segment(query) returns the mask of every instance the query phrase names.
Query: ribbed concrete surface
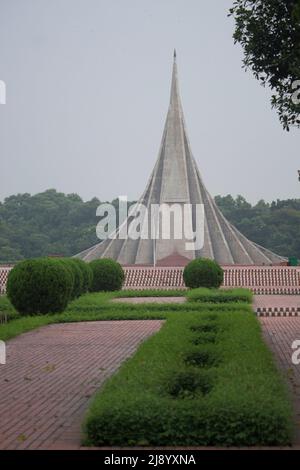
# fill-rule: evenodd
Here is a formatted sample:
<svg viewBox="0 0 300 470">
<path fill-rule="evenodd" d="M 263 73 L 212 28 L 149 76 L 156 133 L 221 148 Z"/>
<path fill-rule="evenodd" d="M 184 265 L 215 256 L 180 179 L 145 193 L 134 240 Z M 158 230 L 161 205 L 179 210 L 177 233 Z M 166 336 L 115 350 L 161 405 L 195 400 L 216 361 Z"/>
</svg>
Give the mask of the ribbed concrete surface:
<svg viewBox="0 0 300 470">
<path fill-rule="evenodd" d="M 185 122 L 179 90 L 177 66 L 175 57 L 173 68 L 170 102 L 157 162 L 139 202 L 148 208 L 148 213 L 143 221 L 144 225 L 141 229 L 142 233 L 147 233 L 147 238 L 119 237 L 119 228 L 114 232 L 115 238 L 108 239 L 78 254 L 79 258 L 89 261 L 103 257 L 115 259 L 123 265 L 153 265 L 155 260 L 161 266 L 170 266 L 170 259 L 180 262 L 173 266 L 181 266 L 184 259 L 186 263 L 192 259 L 202 257 L 214 259 L 221 264 L 258 265 L 278 263 L 285 259 L 250 241 L 228 222 L 215 203 L 205 186 L 192 153 Z M 169 222 L 170 234 L 165 237 L 161 234 L 162 221 L 151 211 L 154 205 L 164 206 L 170 209 L 176 203 L 184 216 L 184 221 Z M 200 243 L 193 247 L 187 247 L 187 242 L 191 242 L 191 232 L 198 234 L 203 231 Z M 200 207 L 204 210 L 204 217 L 195 217 Z M 185 227 L 180 236 L 176 236 L 176 228 Z M 131 220 L 128 216 L 125 226 L 130 227 Z M 154 232 L 157 237 L 156 241 L 152 240 Z M 202 159 L 207 159 L 210 155 L 203 155 Z M 185 210 L 189 204 L 189 211 Z M 138 211 L 139 222 L 141 222 Z"/>
</svg>

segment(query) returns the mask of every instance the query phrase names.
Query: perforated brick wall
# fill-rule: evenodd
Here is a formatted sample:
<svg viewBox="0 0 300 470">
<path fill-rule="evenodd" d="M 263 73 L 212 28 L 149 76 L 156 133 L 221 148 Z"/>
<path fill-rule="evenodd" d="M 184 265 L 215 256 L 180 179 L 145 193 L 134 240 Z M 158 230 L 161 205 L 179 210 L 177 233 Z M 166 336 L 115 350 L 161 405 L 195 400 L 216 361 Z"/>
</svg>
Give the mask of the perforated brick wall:
<svg viewBox="0 0 300 470">
<path fill-rule="evenodd" d="M 223 286 L 226 288 L 233 287 L 248 287 L 256 294 L 300 294 L 300 268 L 296 267 L 276 266 L 271 267 L 259 266 L 237 266 L 233 267 L 224 266 L 224 282 Z M 124 267 L 125 275 L 124 289 L 153 289 L 157 288 L 172 289 L 184 289 L 185 287 L 183 280 L 183 267 L 132 267 Z M 11 267 L 7 266 L 0 266 L 0 293 L 5 293 L 7 277 Z"/>
</svg>

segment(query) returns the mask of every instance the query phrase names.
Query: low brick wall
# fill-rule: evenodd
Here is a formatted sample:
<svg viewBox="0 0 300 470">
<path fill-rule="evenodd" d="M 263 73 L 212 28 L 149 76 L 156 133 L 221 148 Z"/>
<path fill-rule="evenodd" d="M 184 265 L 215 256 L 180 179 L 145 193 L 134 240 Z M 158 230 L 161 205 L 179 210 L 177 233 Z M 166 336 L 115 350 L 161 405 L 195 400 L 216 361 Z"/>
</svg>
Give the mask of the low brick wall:
<svg viewBox="0 0 300 470">
<path fill-rule="evenodd" d="M 223 287 L 227 288 L 236 287 L 245 287 L 250 289 L 256 294 L 274 294 L 293 295 L 300 294 L 300 267 L 274 266 L 224 266 L 224 280 Z M 183 278 L 183 267 L 152 267 L 128 266 L 124 267 L 125 275 L 124 289 L 185 289 Z M 0 266 L 0 294 L 5 293 L 7 277 L 12 266 Z"/>
<path fill-rule="evenodd" d="M 238 287 L 246 287 L 252 290 L 256 294 L 280 294 L 291 295 L 300 293 L 300 268 L 276 266 L 224 266 L 224 280 L 223 287 L 227 288 Z M 124 288 L 129 289 L 145 289 L 149 288 L 153 289 L 157 288 L 172 289 L 185 289 L 183 278 L 183 268 L 177 267 L 172 268 L 170 267 L 137 267 L 132 266 L 128 267 L 124 267 L 125 273 L 125 283 Z"/>
</svg>

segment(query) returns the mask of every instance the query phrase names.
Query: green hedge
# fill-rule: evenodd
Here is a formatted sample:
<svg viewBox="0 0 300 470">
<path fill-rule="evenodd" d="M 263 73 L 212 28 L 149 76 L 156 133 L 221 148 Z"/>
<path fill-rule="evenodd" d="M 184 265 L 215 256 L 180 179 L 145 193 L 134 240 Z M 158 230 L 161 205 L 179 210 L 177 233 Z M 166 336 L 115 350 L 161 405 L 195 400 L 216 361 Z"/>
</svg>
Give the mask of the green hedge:
<svg viewBox="0 0 300 470">
<path fill-rule="evenodd" d="M 116 298 L 121 298 L 144 297 L 184 297 L 186 294 L 186 289 L 165 289 L 167 290 L 161 289 L 143 289 L 135 290 L 132 289 L 128 290 L 123 290 L 117 293 Z"/>
<path fill-rule="evenodd" d="M 4 321 L 8 322 L 15 319 L 19 318 L 19 314 L 18 313 L 13 306 L 6 295 L 1 295 L 0 298 L 0 323 Z"/>
<path fill-rule="evenodd" d="M 42 314 L 60 312 L 66 309 L 69 301 L 77 298 L 89 290 L 92 280 L 92 271 L 89 265 L 80 260 L 71 258 L 37 258 L 37 259 L 21 261 L 10 271 L 7 284 L 7 296 L 14 308 L 23 315 Z M 11 314 L 8 319 L 14 318 Z M 0 316 L 1 314 L 1 302 L 0 304 Z"/>
<path fill-rule="evenodd" d="M 184 269 L 183 273 L 183 277 L 186 287 L 191 288 L 207 287 L 208 288 L 216 288 L 220 287 L 223 281 L 223 271 L 219 264 L 214 261 L 214 260 L 202 258 L 198 258 L 190 262 Z"/>
<path fill-rule="evenodd" d="M 19 313 L 23 315 L 38 314 L 43 314 L 57 312 L 62 312 L 66 308 L 69 301 L 69 296 L 72 284 L 72 278 L 67 268 L 56 259 L 44 258 L 28 260 L 19 262 L 10 272 L 8 276 L 7 287 L 7 295 L 12 304 Z"/>
<path fill-rule="evenodd" d="M 81 293 L 86 293 L 91 289 L 93 278 L 93 273 L 91 268 L 89 264 L 80 259 L 74 258 L 70 260 L 77 265 L 81 271 L 82 275 L 82 284 Z"/>
<path fill-rule="evenodd" d="M 84 284 L 84 281 L 82 269 L 79 266 L 75 259 L 71 258 L 65 258 L 64 260 L 69 266 L 73 273 L 74 280 L 72 293 L 71 294 L 71 299 L 74 299 L 78 297 L 83 294 L 84 290 L 83 288 Z"/>
<path fill-rule="evenodd" d="M 93 274 L 92 282 L 91 287 L 91 292 L 102 292 L 117 291 L 121 289 L 124 282 L 125 277 L 124 272 L 120 264 L 115 261 L 111 259 L 104 259 L 94 260 L 89 264 Z"/>
<path fill-rule="evenodd" d="M 242 302 L 251 303 L 253 299 L 253 295 L 251 291 L 247 289 L 242 288 L 230 289 L 226 289 L 219 290 L 219 289 L 197 288 L 199 289 L 193 289 L 187 292 L 186 296 L 189 302 L 215 303 Z"/>
<path fill-rule="evenodd" d="M 172 313 L 160 331 L 141 346 L 135 356 L 125 363 L 117 374 L 107 381 L 94 400 L 88 413 L 85 425 L 86 438 L 84 444 L 98 446 L 195 446 L 232 446 L 287 445 L 291 443 L 292 429 L 292 413 L 287 394 L 280 375 L 274 365 L 271 354 L 262 340 L 259 323 L 253 314 L 244 312 L 204 313 L 185 313 Z"/>
</svg>

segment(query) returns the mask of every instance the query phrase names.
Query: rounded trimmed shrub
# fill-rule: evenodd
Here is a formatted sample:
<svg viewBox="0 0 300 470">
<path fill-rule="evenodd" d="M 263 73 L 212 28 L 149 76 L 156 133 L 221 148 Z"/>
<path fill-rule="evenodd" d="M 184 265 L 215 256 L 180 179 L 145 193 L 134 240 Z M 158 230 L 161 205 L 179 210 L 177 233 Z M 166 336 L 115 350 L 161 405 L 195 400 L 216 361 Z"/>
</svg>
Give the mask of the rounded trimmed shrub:
<svg viewBox="0 0 300 470">
<path fill-rule="evenodd" d="M 44 314 L 58 312 L 62 312 L 67 306 L 72 283 L 72 278 L 67 268 L 57 260 L 46 258 L 41 258 L 29 260 L 21 261 L 10 271 L 7 283 L 7 295 L 13 305 L 19 313 L 23 315 L 36 314 Z"/>
<path fill-rule="evenodd" d="M 217 335 L 214 333 L 201 333 L 197 335 L 198 336 L 194 338 L 190 341 L 195 345 L 197 346 L 199 345 L 203 345 L 211 343 L 216 343 L 217 339 Z"/>
<path fill-rule="evenodd" d="M 204 372 L 199 372 L 192 369 L 188 370 L 177 372 L 171 375 L 166 385 L 167 393 L 175 398 L 195 398 L 199 393 L 203 395 L 207 394 L 211 391 L 213 387 L 213 383 L 211 375 Z"/>
<path fill-rule="evenodd" d="M 186 287 L 193 288 L 203 287 L 212 288 L 219 288 L 223 281 L 223 270 L 218 263 L 212 260 L 203 258 L 199 258 L 192 261 L 186 266 L 183 273 L 183 277 Z"/>
<path fill-rule="evenodd" d="M 197 349 L 199 350 L 196 350 L 186 354 L 184 361 L 188 364 L 193 366 L 204 367 L 209 367 L 216 366 L 220 361 L 218 354 L 214 351 L 202 349 Z"/>
<path fill-rule="evenodd" d="M 73 288 L 72 290 L 70 299 L 72 300 L 78 297 L 83 293 L 83 289 L 84 281 L 82 270 L 79 266 L 75 259 L 71 258 L 63 258 L 62 260 L 67 264 L 72 271 L 74 278 Z"/>
<path fill-rule="evenodd" d="M 72 261 L 76 263 L 80 269 L 82 273 L 83 278 L 82 293 L 86 293 L 90 290 L 92 283 L 93 275 L 92 270 L 89 264 L 80 259 L 76 258 L 72 258 Z"/>
<path fill-rule="evenodd" d="M 102 258 L 104 259 L 95 260 L 89 263 L 92 270 L 93 276 L 92 284 L 90 289 L 92 292 L 107 291 L 116 291 L 121 289 L 125 278 L 124 271 L 119 263 L 111 259 L 106 259 Z"/>
<path fill-rule="evenodd" d="M 192 325 L 190 328 L 191 330 L 195 332 L 208 333 L 217 333 L 219 329 L 219 328 L 218 324 L 217 324 L 212 321 L 210 322 L 203 322 L 202 324 L 196 325 Z"/>
<path fill-rule="evenodd" d="M 65 269 L 67 269 L 68 272 L 71 280 L 69 287 L 68 294 L 68 299 L 71 300 L 73 299 L 73 295 L 75 282 L 75 276 L 74 271 L 70 263 L 68 258 L 60 258 L 56 260 L 58 261 L 57 262 L 62 264 Z"/>
</svg>

